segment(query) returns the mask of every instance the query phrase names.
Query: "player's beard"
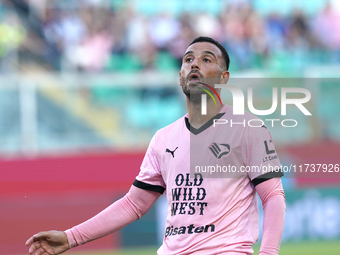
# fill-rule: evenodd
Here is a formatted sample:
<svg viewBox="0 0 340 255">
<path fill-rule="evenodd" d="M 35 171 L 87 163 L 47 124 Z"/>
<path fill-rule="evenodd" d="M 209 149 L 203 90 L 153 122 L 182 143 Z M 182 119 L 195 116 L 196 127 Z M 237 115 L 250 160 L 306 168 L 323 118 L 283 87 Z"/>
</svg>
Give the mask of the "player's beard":
<svg viewBox="0 0 340 255">
<path fill-rule="evenodd" d="M 189 84 L 189 77 L 191 73 L 189 73 L 189 74 L 186 78 L 181 76 L 180 81 L 182 86 L 182 90 L 183 92 L 186 96 L 190 103 L 195 104 L 201 104 L 201 102 L 202 94 L 206 94 L 207 93 L 197 87 L 205 88 L 209 90 L 209 88 L 208 88 L 202 84 L 202 83 L 210 85 L 211 87 L 215 87 L 215 84 L 219 84 L 220 83 L 220 79 L 219 77 L 213 78 L 205 78 L 199 73 L 197 73 L 200 77 L 199 83 L 193 83 Z M 207 99 L 209 100 L 212 98 L 208 97 Z"/>
<path fill-rule="evenodd" d="M 181 81 L 183 93 L 185 94 L 190 103 L 197 104 L 201 104 L 201 96 L 204 92 L 204 91 L 196 87 L 198 86 L 202 86 L 198 83 L 193 83 L 189 85 L 188 83 L 188 79 L 183 77 L 181 77 Z"/>
</svg>

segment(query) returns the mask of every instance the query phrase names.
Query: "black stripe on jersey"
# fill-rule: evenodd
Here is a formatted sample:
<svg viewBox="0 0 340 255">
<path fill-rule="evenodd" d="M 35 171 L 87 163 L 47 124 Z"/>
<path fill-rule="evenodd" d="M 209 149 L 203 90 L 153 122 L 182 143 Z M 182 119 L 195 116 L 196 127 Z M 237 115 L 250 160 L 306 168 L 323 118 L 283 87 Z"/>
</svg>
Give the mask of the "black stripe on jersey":
<svg viewBox="0 0 340 255">
<path fill-rule="evenodd" d="M 216 115 L 203 125 L 199 128 L 197 129 L 191 126 L 187 117 L 185 117 L 185 121 L 187 129 L 192 133 L 196 135 L 202 132 L 208 128 L 213 125 L 214 121 L 214 119 L 219 119 L 226 113 L 220 113 Z"/>
<path fill-rule="evenodd" d="M 161 186 L 157 185 L 153 185 L 138 181 L 139 180 L 135 180 L 133 183 L 133 185 L 139 188 L 146 190 L 158 192 L 158 193 L 163 194 L 165 190 L 165 188 Z"/>
<path fill-rule="evenodd" d="M 214 154 L 216 158 L 218 157 L 218 153 L 216 153 L 214 149 L 211 147 L 213 146 L 209 147 L 209 148 L 213 154 Z"/>
<path fill-rule="evenodd" d="M 269 172 L 259 176 L 252 180 L 252 184 L 253 182 L 254 186 L 256 186 L 261 183 L 271 179 L 273 178 L 282 177 L 284 175 L 282 171 L 282 169 L 279 170 L 281 171 L 275 172 Z"/>
</svg>

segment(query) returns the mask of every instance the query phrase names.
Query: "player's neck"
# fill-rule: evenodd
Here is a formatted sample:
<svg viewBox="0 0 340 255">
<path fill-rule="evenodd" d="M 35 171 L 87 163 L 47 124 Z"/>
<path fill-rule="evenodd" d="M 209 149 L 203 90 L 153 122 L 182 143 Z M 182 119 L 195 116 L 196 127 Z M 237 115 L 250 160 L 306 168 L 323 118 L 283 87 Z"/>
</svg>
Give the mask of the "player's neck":
<svg viewBox="0 0 340 255">
<path fill-rule="evenodd" d="M 187 104 L 188 115 L 188 119 L 191 126 L 195 128 L 199 128 L 207 122 L 212 118 L 217 115 L 222 108 L 223 106 L 219 104 L 215 105 L 215 104 L 212 100 L 208 100 L 207 103 L 206 112 L 207 110 L 206 115 L 202 115 L 202 113 L 201 104 L 194 103 L 190 102 L 187 98 L 186 102 Z"/>
</svg>

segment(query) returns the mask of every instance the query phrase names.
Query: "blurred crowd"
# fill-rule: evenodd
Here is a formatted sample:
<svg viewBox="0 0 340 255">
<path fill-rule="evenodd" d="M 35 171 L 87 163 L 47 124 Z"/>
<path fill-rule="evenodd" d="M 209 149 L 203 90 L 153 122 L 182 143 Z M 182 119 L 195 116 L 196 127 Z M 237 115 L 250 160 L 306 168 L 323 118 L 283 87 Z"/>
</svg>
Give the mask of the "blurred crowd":
<svg viewBox="0 0 340 255">
<path fill-rule="evenodd" d="M 58 1 L 50 1 L 46 7 L 32 4 L 39 1 L 19 0 L 3 0 L 0 5 L 0 53 L 1 65 L 0 70 L 17 69 L 16 64 L 35 63 L 53 70 L 72 70 L 92 72 L 157 69 L 174 69 L 180 66 L 182 56 L 189 43 L 197 36 L 202 35 L 213 37 L 222 43 L 230 53 L 231 59 L 231 69 L 238 70 L 257 67 L 264 68 L 276 57 L 284 55 L 293 56 L 303 53 L 310 60 L 340 62 L 340 15 L 330 4 L 326 4 L 317 15 L 309 16 L 302 11 L 297 9 L 285 17 L 277 12 L 265 16 L 261 15 L 249 4 L 230 4 L 220 11 L 219 15 L 201 12 L 182 13 L 177 17 L 161 10 L 156 15 L 146 15 L 135 10 L 132 5 L 127 4 L 117 7 L 110 5 L 93 4 L 97 1 L 88 2 L 78 1 L 80 4 L 74 8 L 63 8 L 57 5 Z M 331 52 L 323 59 L 317 53 L 319 52 Z"/>
</svg>

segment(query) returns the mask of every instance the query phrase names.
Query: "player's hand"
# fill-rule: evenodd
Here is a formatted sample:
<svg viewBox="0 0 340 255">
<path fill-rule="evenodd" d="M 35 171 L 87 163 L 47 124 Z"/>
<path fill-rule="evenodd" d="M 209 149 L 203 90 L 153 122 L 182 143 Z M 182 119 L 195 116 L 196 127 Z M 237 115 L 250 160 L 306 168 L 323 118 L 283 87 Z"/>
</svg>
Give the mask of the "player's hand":
<svg viewBox="0 0 340 255">
<path fill-rule="evenodd" d="M 37 234 L 34 235 L 26 241 L 25 245 L 28 246 L 32 244 L 32 245 L 29 250 L 29 254 L 36 255 L 55 255 L 60 254 L 64 252 L 69 249 L 69 246 L 66 234 L 62 231 L 47 231 L 45 232 L 41 232 Z"/>
</svg>

